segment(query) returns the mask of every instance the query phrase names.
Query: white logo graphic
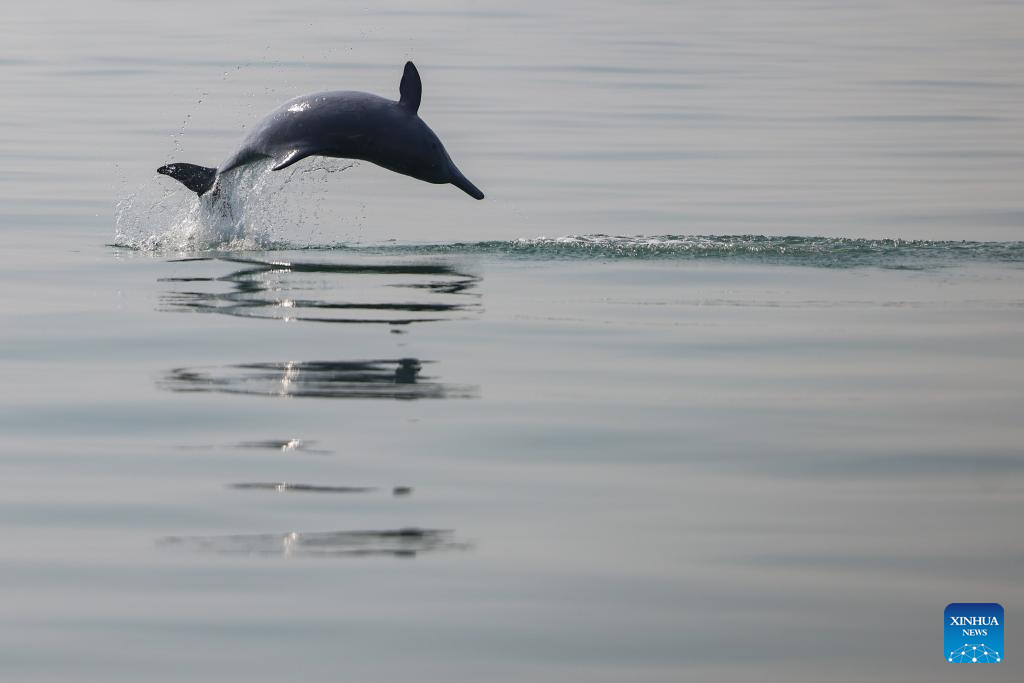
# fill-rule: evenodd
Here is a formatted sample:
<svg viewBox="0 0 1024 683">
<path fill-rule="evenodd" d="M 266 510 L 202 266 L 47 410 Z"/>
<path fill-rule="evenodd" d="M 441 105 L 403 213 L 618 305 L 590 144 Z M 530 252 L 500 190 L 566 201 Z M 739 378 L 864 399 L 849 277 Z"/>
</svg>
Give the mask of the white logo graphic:
<svg viewBox="0 0 1024 683">
<path fill-rule="evenodd" d="M 949 653 L 948 661 L 958 663 L 972 663 L 981 662 L 988 663 L 1001 661 L 1001 657 L 999 653 L 987 647 L 983 644 L 967 644 Z"/>
</svg>

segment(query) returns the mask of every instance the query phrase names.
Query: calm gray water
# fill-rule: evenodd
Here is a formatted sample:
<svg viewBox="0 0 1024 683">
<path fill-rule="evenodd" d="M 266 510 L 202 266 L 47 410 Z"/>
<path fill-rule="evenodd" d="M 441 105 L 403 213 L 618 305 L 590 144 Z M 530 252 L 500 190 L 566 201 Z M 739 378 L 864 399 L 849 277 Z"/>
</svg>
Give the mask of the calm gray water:
<svg viewBox="0 0 1024 683">
<path fill-rule="evenodd" d="M 761 681 L 964 680 L 965 672 L 941 659 L 943 607 L 952 602 L 1000 602 L 1007 611 L 1006 661 L 982 670 L 987 680 L 1020 680 L 1024 489 L 1024 41 L 1024 6 L 1010 2 L 453 2 L 101 2 L 9 3 L 0 10 L 0 73 L 3 79 L 0 187 L 5 312 L 0 330 L 0 507 L 5 543 L 0 555 L 0 679 L 16 681 Z M 169 160 L 216 165 L 261 115 L 292 95 L 320 89 L 359 89 L 396 97 L 403 62 L 413 58 L 425 80 L 421 112 L 486 201 L 370 166 L 310 159 L 286 171 L 240 178 L 237 225 L 211 223 L 186 190 L 153 170 Z"/>
</svg>

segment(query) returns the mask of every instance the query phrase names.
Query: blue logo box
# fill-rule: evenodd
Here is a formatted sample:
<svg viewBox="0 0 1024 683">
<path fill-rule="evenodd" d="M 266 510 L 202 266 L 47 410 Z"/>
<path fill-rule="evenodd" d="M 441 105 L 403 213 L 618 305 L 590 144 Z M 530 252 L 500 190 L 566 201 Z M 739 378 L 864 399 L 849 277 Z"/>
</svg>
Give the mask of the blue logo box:
<svg viewBox="0 0 1024 683">
<path fill-rule="evenodd" d="M 944 655 L 949 663 L 992 663 L 1001 662 L 1004 658 L 1004 611 L 1001 605 L 994 603 L 952 603 L 945 608 Z"/>
</svg>

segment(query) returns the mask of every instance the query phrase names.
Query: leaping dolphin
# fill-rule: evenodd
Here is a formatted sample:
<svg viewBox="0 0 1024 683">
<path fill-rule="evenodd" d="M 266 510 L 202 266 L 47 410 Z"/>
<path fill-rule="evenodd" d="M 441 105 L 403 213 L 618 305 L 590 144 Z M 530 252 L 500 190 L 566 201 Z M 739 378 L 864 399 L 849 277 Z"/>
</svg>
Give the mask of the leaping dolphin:
<svg viewBox="0 0 1024 683">
<path fill-rule="evenodd" d="M 170 176 L 201 196 L 213 187 L 218 177 L 238 167 L 267 158 L 275 162 L 272 170 L 281 170 L 308 156 L 317 156 L 365 160 L 395 172 L 435 184 L 451 183 L 476 199 L 483 199 L 484 194 L 463 175 L 452 161 L 438 137 L 417 114 L 421 99 L 422 85 L 417 69 L 411 61 L 406 63 L 400 86 L 400 100 L 396 102 L 368 93 L 353 91 L 327 91 L 300 96 L 286 102 L 263 118 L 244 139 L 240 147 L 216 169 L 185 163 L 173 163 L 157 168 L 158 173 Z"/>
</svg>

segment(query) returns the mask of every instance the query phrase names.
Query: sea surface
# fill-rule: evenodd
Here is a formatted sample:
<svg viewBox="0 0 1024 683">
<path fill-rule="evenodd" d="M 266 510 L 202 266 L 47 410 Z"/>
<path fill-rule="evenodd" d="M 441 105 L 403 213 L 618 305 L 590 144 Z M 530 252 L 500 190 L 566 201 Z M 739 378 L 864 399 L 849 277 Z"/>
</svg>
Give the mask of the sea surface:
<svg viewBox="0 0 1024 683">
<path fill-rule="evenodd" d="M 1021 681 L 1024 539 L 1024 4 L 1000 1 L 453 2 L 126 2 L 8 2 L 0 8 L 0 236 L 2 240 L 0 350 L 0 679 L 7 681 L 558 681 L 963 681 L 968 673 L 945 660 L 942 611 L 949 602 L 1000 602 L 1007 612 L 1005 660 L 982 669 L 985 680 Z M 415 60 L 425 84 L 420 112 L 486 200 L 391 173 L 364 162 L 310 159 L 278 173 L 255 168 L 233 177 L 226 208 L 201 202 L 155 167 L 174 160 L 216 166 L 262 115 L 293 95 L 324 89 L 356 89 L 395 97 L 405 60 Z"/>
</svg>

